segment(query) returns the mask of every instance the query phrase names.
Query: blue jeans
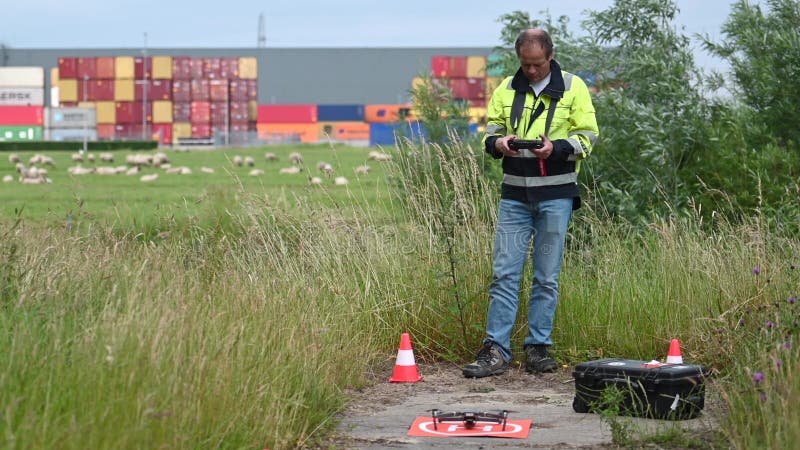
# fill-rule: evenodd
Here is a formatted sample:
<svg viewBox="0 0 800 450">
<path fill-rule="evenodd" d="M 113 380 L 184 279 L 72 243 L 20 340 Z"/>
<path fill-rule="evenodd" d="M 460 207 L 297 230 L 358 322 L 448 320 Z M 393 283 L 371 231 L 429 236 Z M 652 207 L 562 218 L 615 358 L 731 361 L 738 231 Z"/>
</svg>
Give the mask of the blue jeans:
<svg viewBox="0 0 800 450">
<path fill-rule="evenodd" d="M 523 345 L 551 345 L 550 339 L 559 293 L 558 283 L 567 229 L 572 213 L 573 199 L 568 198 L 542 201 L 535 205 L 507 199 L 500 199 L 494 249 L 493 278 L 489 291 L 490 301 L 487 320 L 487 337 L 484 342 L 492 342 L 499 346 L 506 361 L 511 359 L 510 337 L 516 318 L 519 300 L 519 288 L 524 264 L 527 259 L 530 241 L 533 237 L 533 281 L 528 310 L 528 334 Z"/>
</svg>

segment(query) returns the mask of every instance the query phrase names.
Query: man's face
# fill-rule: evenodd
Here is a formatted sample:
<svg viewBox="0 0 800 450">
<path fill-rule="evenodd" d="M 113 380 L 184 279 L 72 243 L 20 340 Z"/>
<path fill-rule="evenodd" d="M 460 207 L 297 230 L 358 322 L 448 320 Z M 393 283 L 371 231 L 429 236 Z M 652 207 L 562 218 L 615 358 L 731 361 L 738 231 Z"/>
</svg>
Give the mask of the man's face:
<svg viewBox="0 0 800 450">
<path fill-rule="evenodd" d="M 528 44 L 521 46 L 519 54 L 519 59 L 522 70 L 531 83 L 535 83 L 544 79 L 550 72 L 550 62 L 552 55 L 547 57 L 543 47 L 536 44 Z"/>
</svg>

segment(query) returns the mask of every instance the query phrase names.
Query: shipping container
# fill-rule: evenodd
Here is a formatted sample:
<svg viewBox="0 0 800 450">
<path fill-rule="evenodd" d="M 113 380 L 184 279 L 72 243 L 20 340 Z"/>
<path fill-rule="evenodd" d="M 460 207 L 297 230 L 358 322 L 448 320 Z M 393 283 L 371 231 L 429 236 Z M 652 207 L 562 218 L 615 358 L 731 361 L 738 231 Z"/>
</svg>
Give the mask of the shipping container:
<svg viewBox="0 0 800 450">
<path fill-rule="evenodd" d="M 257 121 L 258 117 L 258 106 L 257 101 L 253 100 L 249 100 L 251 101 L 248 101 L 248 115 L 251 121 Z"/>
<path fill-rule="evenodd" d="M 173 122 L 191 122 L 191 118 L 192 112 L 191 102 L 173 102 Z"/>
<path fill-rule="evenodd" d="M 318 142 L 319 136 L 318 125 L 315 123 L 258 123 L 257 128 L 258 138 L 262 140 L 284 142 L 294 142 L 311 143 Z"/>
<path fill-rule="evenodd" d="M 486 82 L 485 78 L 467 78 L 467 95 L 465 98 L 473 100 L 483 99 L 486 98 Z"/>
<path fill-rule="evenodd" d="M 76 78 L 80 80 L 85 79 L 93 79 L 97 78 L 97 74 L 96 57 L 78 57 L 77 60 L 77 76 Z"/>
<path fill-rule="evenodd" d="M 114 57 L 96 57 L 96 78 L 101 79 L 113 79 L 116 77 L 115 72 L 115 68 L 116 62 Z"/>
<path fill-rule="evenodd" d="M 144 86 L 147 85 L 147 101 L 162 100 L 172 100 L 172 80 L 136 80 L 134 85 L 135 91 L 135 100 L 140 101 L 144 101 Z"/>
<path fill-rule="evenodd" d="M 42 126 L 44 122 L 43 118 L 44 112 L 44 108 L 41 106 L 0 106 L 0 125 Z"/>
<path fill-rule="evenodd" d="M 77 78 L 77 58 L 73 57 L 60 57 L 58 61 L 59 79 L 73 79 Z"/>
<path fill-rule="evenodd" d="M 334 140 L 335 141 L 369 141 L 370 131 L 370 124 L 361 121 L 343 122 L 338 122 L 333 121 L 329 122 L 319 122 L 319 139 L 322 141 Z"/>
<path fill-rule="evenodd" d="M 192 99 L 192 81 L 184 79 L 172 79 L 172 100 L 176 102 L 190 102 Z"/>
<path fill-rule="evenodd" d="M 176 122 L 172 124 L 172 130 L 173 140 L 176 140 L 180 138 L 190 138 L 192 135 L 192 127 L 191 123 L 185 122 Z"/>
<path fill-rule="evenodd" d="M 204 101 L 192 101 L 191 104 L 191 121 L 193 124 L 198 123 L 210 123 L 211 119 L 210 102 Z"/>
<path fill-rule="evenodd" d="M 153 124 L 164 124 L 173 122 L 173 106 L 172 101 L 166 100 L 157 100 L 153 102 Z"/>
<path fill-rule="evenodd" d="M 114 83 L 114 79 L 107 79 L 103 80 L 99 79 L 93 79 L 95 80 L 90 80 L 85 84 L 87 91 L 85 98 L 79 87 L 79 100 L 85 99 L 91 101 L 113 101 L 115 98 Z M 82 87 L 85 83 L 80 83 L 80 79 L 78 84 Z"/>
<path fill-rule="evenodd" d="M 54 67 L 50 69 L 50 84 L 51 88 L 57 86 L 58 86 L 59 80 L 59 71 L 58 67 Z"/>
<path fill-rule="evenodd" d="M 239 78 L 239 67 L 238 69 L 239 62 L 239 58 L 221 58 L 220 75 L 222 79 L 235 79 Z"/>
<path fill-rule="evenodd" d="M 0 125 L 0 142 L 38 141 L 43 139 L 43 127 L 39 126 L 8 126 Z"/>
<path fill-rule="evenodd" d="M 120 79 L 134 79 L 135 75 L 135 71 L 134 58 L 130 56 L 119 56 L 115 58 L 115 78 Z"/>
<path fill-rule="evenodd" d="M 450 56 L 448 78 L 466 78 L 467 74 L 467 57 L 463 56 Z"/>
<path fill-rule="evenodd" d="M 397 122 L 401 120 L 407 120 L 412 118 L 411 109 L 412 105 L 404 104 L 390 104 L 386 105 L 365 105 L 365 121 L 369 123 L 386 123 Z"/>
<path fill-rule="evenodd" d="M 134 67 L 134 78 L 137 80 L 145 80 L 145 66 L 146 68 L 146 79 L 152 79 L 152 57 L 133 57 Z"/>
<path fill-rule="evenodd" d="M 210 102 L 210 121 L 212 126 L 219 127 L 223 127 L 229 125 L 230 120 L 229 116 L 230 112 L 229 104 L 226 102 Z"/>
<path fill-rule="evenodd" d="M 258 78 L 257 61 L 256 57 L 240 57 L 238 62 L 239 78 L 243 79 L 254 80 Z"/>
<path fill-rule="evenodd" d="M 152 69 L 152 78 L 154 79 L 171 80 L 173 77 L 173 69 L 172 57 L 168 56 L 153 56 L 152 59 L 153 68 Z"/>
<path fill-rule="evenodd" d="M 482 56 L 469 56 L 467 58 L 466 77 L 471 78 L 482 78 L 486 77 L 486 73 L 485 69 L 486 63 L 486 57 Z"/>
<path fill-rule="evenodd" d="M 343 122 L 364 121 L 365 116 L 364 105 L 356 104 L 351 104 L 349 105 L 318 105 L 318 121 L 336 121 Z"/>
<path fill-rule="evenodd" d="M 191 78 L 194 80 L 205 79 L 203 59 L 199 58 L 194 58 L 190 60 L 191 64 Z"/>
<path fill-rule="evenodd" d="M 40 87 L 0 87 L 0 106 L 44 106 L 44 89 Z"/>
<path fill-rule="evenodd" d="M 501 55 L 497 53 L 491 53 L 487 58 L 486 77 L 503 77 L 512 75 L 514 74 L 505 74 L 501 68 L 497 67 L 490 67 L 493 63 L 497 63 L 503 59 Z"/>
<path fill-rule="evenodd" d="M 486 123 L 487 107 L 470 107 L 469 110 L 470 122 L 481 124 Z"/>
<path fill-rule="evenodd" d="M 150 136 L 143 132 L 143 128 L 141 124 L 116 124 L 114 127 L 114 134 L 116 139 L 123 140 L 139 140 L 146 139 Z"/>
<path fill-rule="evenodd" d="M 101 140 L 113 140 L 115 137 L 115 124 L 98 124 L 96 128 L 97 138 Z"/>
<path fill-rule="evenodd" d="M 395 145 L 396 138 L 407 138 L 415 141 L 426 140 L 428 137 L 426 128 L 423 123 L 415 121 L 400 123 L 373 123 L 369 124 L 370 128 L 370 146 L 390 146 Z"/>
<path fill-rule="evenodd" d="M 254 121 L 255 117 L 250 115 L 250 110 L 249 105 L 247 101 L 243 101 L 235 102 L 233 101 L 229 103 L 230 112 L 230 116 L 231 122 L 247 122 Z"/>
<path fill-rule="evenodd" d="M 444 78 L 448 76 L 449 68 L 449 57 L 445 56 L 433 56 L 431 59 L 431 73 L 432 77 L 437 78 Z"/>
<path fill-rule="evenodd" d="M 485 99 L 468 99 L 467 102 L 469 107 L 473 107 L 484 108 L 487 106 L 487 100 Z"/>
<path fill-rule="evenodd" d="M 172 80 L 192 80 L 192 59 L 189 57 L 172 57 Z"/>
<path fill-rule="evenodd" d="M 230 80 L 229 85 L 230 101 L 245 101 L 250 100 L 248 92 L 248 80 Z"/>
<path fill-rule="evenodd" d="M 228 85 L 228 81 L 224 79 L 218 79 L 214 80 L 209 80 L 209 94 L 210 100 L 215 102 L 222 101 L 228 101 L 228 92 L 229 88 Z"/>
<path fill-rule="evenodd" d="M 205 79 L 193 79 L 191 82 L 191 93 L 192 101 L 210 101 L 210 89 L 209 80 Z"/>
<path fill-rule="evenodd" d="M 143 112 L 144 104 L 141 102 L 116 102 L 116 124 L 137 124 L 141 125 L 143 117 Z M 147 102 L 147 122 L 152 122 L 152 102 Z"/>
<path fill-rule="evenodd" d="M 206 123 L 206 124 L 193 123 L 191 126 L 191 137 L 196 138 L 205 138 L 212 137 L 211 125 Z"/>
<path fill-rule="evenodd" d="M 134 80 L 132 79 L 114 79 L 114 101 L 134 101 L 135 97 Z"/>
<path fill-rule="evenodd" d="M 455 99 L 467 99 L 469 94 L 468 83 L 466 78 L 457 78 L 453 79 L 449 79 L 449 87 Z"/>
<path fill-rule="evenodd" d="M 202 58 L 203 66 L 203 71 L 205 78 L 210 79 L 221 79 L 221 58 L 217 57 L 209 57 L 207 58 Z"/>
<path fill-rule="evenodd" d="M 97 117 L 97 123 L 104 124 L 112 124 L 117 123 L 116 114 L 116 103 L 113 101 L 98 101 L 95 105 Z"/>
<path fill-rule="evenodd" d="M 77 128 L 85 126 L 94 128 L 97 122 L 96 108 L 68 108 L 60 107 L 58 108 L 48 108 L 49 119 L 47 124 L 51 128 Z"/>
<path fill-rule="evenodd" d="M 0 67 L 0 87 L 12 87 L 16 88 L 23 87 L 44 88 L 45 84 L 43 67 Z"/>
<path fill-rule="evenodd" d="M 63 104 L 65 102 L 78 102 L 78 80 L 71 78 L 58 78 L 58 96 L 59 104 Z"/>
<path fill-rule="evenodd" d="M 173 124 L 159 123 L 161 124 L 154 124 L 152 128 L 152 139 L 158 141 L 160 145 L 171 145 L 173 140 Z"/>
<path fill-rule="evenodd" d="M 85 140 L 88 141 L 97 141 L 98 139 L 97 129 L 93 127 L 91 128 L 61 128 L 48 130 L 48 140 L 61 142 L 70 141 L 76 141 L 81 142 Z"/>
<path fill-rule="evenodd" d="M 258 105 L 258 122 L 265 123 L 289 123 L 293 124 L 300 123 L 316 123 L 318 119 L 317 105 L 303 104 L 294 104 L 290 105 Z"/>
<path fill-rule="evenodd" d="M 248 100 L 254 101 L 258 101 L 258 79 L 249 79 L 246 80 L 248 87 Z"/>
</svg>

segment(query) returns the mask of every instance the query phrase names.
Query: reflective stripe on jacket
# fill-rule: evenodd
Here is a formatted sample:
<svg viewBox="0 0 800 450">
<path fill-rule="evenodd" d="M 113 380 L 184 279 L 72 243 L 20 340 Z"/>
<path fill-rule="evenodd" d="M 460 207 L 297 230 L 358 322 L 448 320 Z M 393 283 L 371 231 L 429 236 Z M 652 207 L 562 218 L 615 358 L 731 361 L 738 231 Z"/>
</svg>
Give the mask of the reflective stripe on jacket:
<svg viewBox="0 0 800 450">
<path fill-rule="evenodd" d="M 503 161 L 504 176 L 501 197 L 530 202 L 559 198 L 576 198 L 576 208 L 580 205 L 577 184 L 577 174 L 580 169 L 580 161 L 589 155 L 599 134 L 590 94 L 586 85 L 580 77 L 563 71 L 555 60 L 551 60 L 551 79 L 537 98 L 521 68 L 513 77 L 508 77 L 495 89 L 487 109 L 487 124 L 484 139 L 485 150 L 496 159 L 503 156 L 493 148 L 497 137 L 513 134 L 522 139 L 540 139 L 539 135 L 544 133 L 550 103 L 555 99 L 557 102 L 548 136 L 553 143 L 553 154 L 545 161 L 543 173 L 532 152 L 523 149 L 518 156 L 505 157 Z"/>
</svg>

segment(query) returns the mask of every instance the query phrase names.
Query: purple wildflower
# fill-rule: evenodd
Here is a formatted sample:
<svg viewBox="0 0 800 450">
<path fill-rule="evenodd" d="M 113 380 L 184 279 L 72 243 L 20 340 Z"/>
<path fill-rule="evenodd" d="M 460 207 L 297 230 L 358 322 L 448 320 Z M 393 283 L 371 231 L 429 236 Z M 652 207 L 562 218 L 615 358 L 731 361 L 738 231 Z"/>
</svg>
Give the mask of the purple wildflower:
<svg viewBox="0 0 800 450">
<path fill-rule="evenodd" d="M 739 322 L 739 326 L 744 326 L 746 323 L 744 319 L 742 317 Z"/>
<path fill-rule="evenodd" d="M 785 341 L 783 345 L 784 349 L 790 350 L 792 348 L 792 344 L 791 341 L 787 341 L 789 340 Z"/>
<path fill-rule="evenodd" d="M 761 401 L 763 402 L 767 401 L 767 395 L 763 390 L 759 392 L 759 396 Z"/>
<path fill-rule="evenodd" d="M 752 375 L 752 379 L 755 384 L 758 384 L 762 382 L 765 378 L 765 377 L 764 373 L 759 371 L 760 372 L 756 372 Z"/>
<path fill-rule="evenodd" d="M 782 360 L 780 359 L 776 359 L 775 362 L 776 368 L 779 369 L 782 367 Z"/>
<path fill-rule="evenodd" d="M 758 266 L 753 267 L 752 272 L 755 275 L 759 275 L 761 272 L 761 267 L 757 265 Z"/>
<path fill-rule="evenodd" d="M 792 304 L 796 303 L 796 298 L 793 296 L 792 296 L 788 298 L 787 301 L 790 304 Z"/>
<path fill-rule="evenodd" d="M 765 324 L 766 327 L 768 328 L 772 328 L 776 326 L 776 323 L 772 321 L 767 321 Z"/>
</svg>

